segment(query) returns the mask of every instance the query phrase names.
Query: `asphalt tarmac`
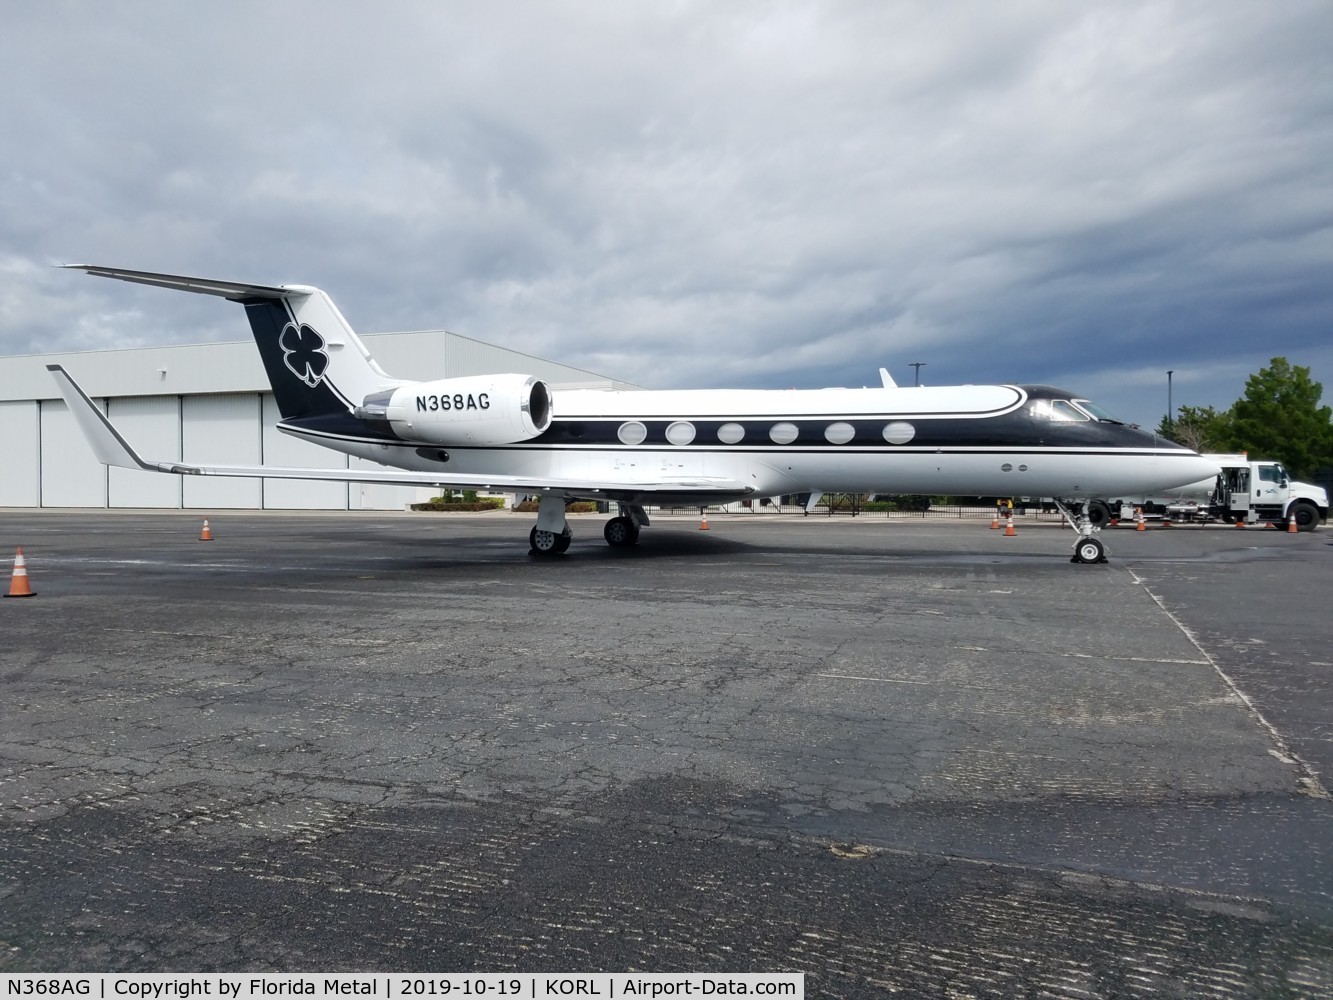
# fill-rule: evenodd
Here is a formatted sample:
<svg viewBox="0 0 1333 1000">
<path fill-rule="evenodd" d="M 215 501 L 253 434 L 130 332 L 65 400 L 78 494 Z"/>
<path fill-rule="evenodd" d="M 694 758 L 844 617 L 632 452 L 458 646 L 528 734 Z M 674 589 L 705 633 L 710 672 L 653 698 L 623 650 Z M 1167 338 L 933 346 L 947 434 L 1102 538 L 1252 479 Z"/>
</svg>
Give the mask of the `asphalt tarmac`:
<svg viewBox="0 0 1333 1000">
<path fill-rule="evenodd" d="M 0 601 L 0 971 L 805 971 L 808 996 L 1333 996 L 1333 630 L 1329 623 L 1333 530 L 1173 529 L 1107 531 L 1109 565 L 1071 564 L 1071 531 L 1024 521 L 1011 539 L 980 521 L 731 515 L 660 520 L 632 551 L 606 547 L 599 518 L 576 518 L 569 555 L 546 560 L 527 554 L 528 515 L 0 512 L 0 554 L 23 546 L 35 598 Z M 197 541 L 204 515 L 215 539 Z"/>
</svg>

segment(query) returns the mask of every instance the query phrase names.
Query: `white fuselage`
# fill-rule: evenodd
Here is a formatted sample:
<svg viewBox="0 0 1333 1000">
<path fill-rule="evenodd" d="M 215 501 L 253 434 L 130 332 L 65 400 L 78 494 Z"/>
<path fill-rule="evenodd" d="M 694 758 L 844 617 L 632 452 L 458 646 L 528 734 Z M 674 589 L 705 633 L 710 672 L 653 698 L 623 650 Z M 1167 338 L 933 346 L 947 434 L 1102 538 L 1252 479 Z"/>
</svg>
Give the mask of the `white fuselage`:
<svg viewBox="0 0 1333 1000">
<path fill-rule="evenodd" d="M 1034 396 L 1024 387 L 1005 385 L 797 390 L 554 390 L 551 429 L 536 439 L 499 446 L 438 448 L 285 427 L 288 432 L 384 465 L 417 471 L 447 468 L 450 474 L 527 476 L 653 484 L 653 502 L 671 502 L 662 482 L 724 479 L 739 484 L 734 496 L 770 496 L 807 491 L 1077 497 L 1168 489 L 1216 473 L 1213 463 L 1146 432 L 1115 423 L 1076 425 L 1032 418 Z"/>
</svg>

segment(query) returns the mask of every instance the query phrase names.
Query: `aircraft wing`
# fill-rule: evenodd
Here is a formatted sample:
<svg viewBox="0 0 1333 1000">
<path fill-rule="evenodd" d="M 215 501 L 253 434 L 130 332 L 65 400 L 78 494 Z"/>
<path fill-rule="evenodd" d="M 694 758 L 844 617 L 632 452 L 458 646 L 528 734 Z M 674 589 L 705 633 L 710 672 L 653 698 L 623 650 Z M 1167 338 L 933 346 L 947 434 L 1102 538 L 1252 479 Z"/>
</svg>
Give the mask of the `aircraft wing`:
<svg viewBox="0 0 1333 1000">
<path fill-rule="evenodd" d="M 314 480 L 414 486 L 451 487 L 520 493 L 556 493 L 579 497 L 624 500 L 662 495 L 699 498 L 742 497 L 754 493 L 753 487 L 738 481 L 711 477 L 666 478 L 650 481 L 585 480 L 502 475 L 458 475 L 436 472 L 390 471 L 363 469 L 320 469 L 261 466 L 205 465 L 174 461 L 157 461 L 141 457 L 60 364 L 47 366 L 98 461 L 105 465 L 145 471 L 187 475 Z"/>
</svg>

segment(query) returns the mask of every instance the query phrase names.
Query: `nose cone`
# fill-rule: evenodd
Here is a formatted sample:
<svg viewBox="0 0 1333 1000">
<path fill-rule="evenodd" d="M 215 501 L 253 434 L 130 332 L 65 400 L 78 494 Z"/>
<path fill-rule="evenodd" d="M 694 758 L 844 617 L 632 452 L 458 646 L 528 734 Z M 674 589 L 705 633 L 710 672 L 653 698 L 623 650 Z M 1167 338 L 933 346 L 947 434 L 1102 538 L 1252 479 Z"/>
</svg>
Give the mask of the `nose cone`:
<svg viewBox="0 0 1333 1000">
<path fill-rule="evenodd" d="M 1194 452 L 1182 448 L 1179 452 L 1171 452 L 1159 455 L 1155 462 L 1155 471 L 1159 476 L 1159 489 L 1168 490 L 1214 480 L 1221 471 L 1221 467 L 1217 463 Z"/>
</svg>

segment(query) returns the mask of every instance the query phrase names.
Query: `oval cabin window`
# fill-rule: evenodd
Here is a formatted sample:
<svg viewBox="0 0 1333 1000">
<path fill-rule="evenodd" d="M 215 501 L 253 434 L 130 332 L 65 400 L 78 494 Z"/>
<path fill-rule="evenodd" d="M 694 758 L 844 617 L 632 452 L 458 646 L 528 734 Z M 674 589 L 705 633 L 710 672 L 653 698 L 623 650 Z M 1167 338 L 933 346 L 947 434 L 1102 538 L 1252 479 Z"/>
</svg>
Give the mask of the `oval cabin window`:
<svg viewBox="0 0 1333 1000">
<path fill-rule="evenodd" d="M 666 431 L 667 440 L 673 445 L 682 446 L 690 444 L 695 438 L 696 430 L 693 424 L 687 421 L 678 421 L 669 425 Z"/>
<path fill-rule="evenodd" d="M 835 445 L 841 445 L 849 442 L 855 437 L 855 428 L 848 422 L 835 422 L 826 428 L 824 434 L 826 440 Z"/>
<path fill-rule="evenodd" d="M 640 421 L 630 421 L 621 425 L 618 430 L 618 437 L 621 442 L 627 445 L 633 446 L 641 444 L 646 439 L 647 433 L 646 426 Z"/>
</svg>

